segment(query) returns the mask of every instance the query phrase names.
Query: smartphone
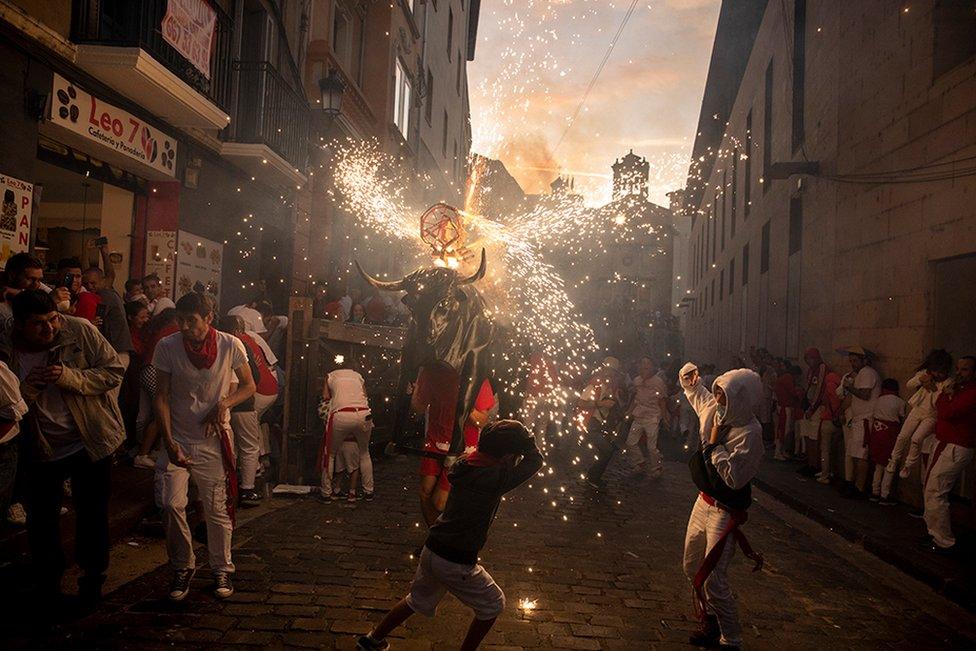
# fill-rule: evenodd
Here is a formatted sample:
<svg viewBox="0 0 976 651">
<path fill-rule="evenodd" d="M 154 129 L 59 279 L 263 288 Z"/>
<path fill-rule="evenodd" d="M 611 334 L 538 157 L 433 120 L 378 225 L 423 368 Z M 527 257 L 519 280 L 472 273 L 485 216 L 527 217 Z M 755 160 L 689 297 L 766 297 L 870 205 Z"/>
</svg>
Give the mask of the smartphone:
<svg viewBox="0 0 976 651">
<path fill-rule="evenodd" d="M 70 272 L 66 272 L 63 277 L 61 286 L 71 290 L 74 279 L 74 275 Z"/>
<path fill-rule="evenodd" d="M 107 305 L 103 303 L 96 305 L 95 315 L 96 317 L 104 319 L 107 311 Z"/>
</svg>

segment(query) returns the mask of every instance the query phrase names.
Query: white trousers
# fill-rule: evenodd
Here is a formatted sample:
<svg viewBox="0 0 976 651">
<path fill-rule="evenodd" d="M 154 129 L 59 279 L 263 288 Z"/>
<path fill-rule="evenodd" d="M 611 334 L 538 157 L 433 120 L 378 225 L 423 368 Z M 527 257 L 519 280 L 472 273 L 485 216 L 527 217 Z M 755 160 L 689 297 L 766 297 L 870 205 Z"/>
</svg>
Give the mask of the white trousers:
<svg viewBox="0 0 976 651">
<path fill-rule="evenodd" d="M 366 493 L 374 492 L 373 469 L 369 449 L 369 445 L 373 425 L 372 420 L 368 418 L 370 411 L 350 412 L 339 412 L 333 413 L 332 431 L 327 451 L 327 457 L 321 479 L 321 494 L 326 495 L 331 495 L 336 455 L 344 440 L 351 434 L 355 437 L 360 453 L 359 469 L 362 486 Z"/>
<path fill-rule="evenodd" d="M 259 457 L 270 454 L 271 453 L 270 436 L 270 432 L 267 425 L 259 424 L 264 413 L 277 401 L 277 395 L 266 395 L 255 393 L 254 398 L 255 409 L 261 433 L 260 442 Z"/>
<path fill-rule="evenodd" d="M 245 491 L 254 489 L 261 447 L 262 431 L 259 421 L 259 417 L 257 411 L 248 411 L 246 412 L 231 412 L 231 425 L 234 435 L 235 445 L 237 452 L 238 468 L 240 476 L 240 488 Z"/>
<path fill-rule="evenodd" d="M 900 431 L 885 471 L 881 487 L 881 496 L 886 498 L 890 495 L 894 479 L 900 468 L 903 457 L 906 475 L 919 461 L 924 441 L 934 432 L 935 418 L 930 416 L 921 416 L 918 409 L 913 409 L 908 415 Z"/>
<path fill-rule="evenodd" d="M 684 550 L 684 571 L 689 580 L 693 580 L 706 555 L 719 540 L 730 518 L 728 512 L 708 504 L 699 496 L 695 503 L 688 522 Z M 704 587 L 709 609 L 717 617 L 721 633 L 721 644 L 741 646 L 741 630 L 735 598 L 728 583 L 727 571 L 736 547 L 734 539 L 727 539 L 724 550 L 714 569 L 706 581 Z"/>
<path fill-rule="evenodd" d="M 974 449 L 948 443 L 943 448 L 940 441 L 929 463 L 928 475 L 924 489 L 924 517 L 928 532 L 939 547 L 951 547 L 956 542 L 952 532 L 948 496 L 962 473 L 972 462 L 974 455 Z"/>
<path fill-rule="evenodd" d="M 634 459 L 636 464 L 650 462 L 649 472 L 655 476 L 660 475 L 663 470 L 663 463 L 662 456 L 658 448 L 658 437 L 660 421 L 660 416 L 651 416 L 649 417 L 635 417 L 632 421 L 625 445 L 628 452 L 634 454 Z M 639 441 L 642 435 L 646 435 L 647 448 L 650 459 L 646 458 L 639 445 Z"/>
<path fill-rule="evenodd" d="M 186 514 L 191 479 L 203 504 L 203 510 L 207 531 L 209 564 L 212 571 L 235 572 L 231 554 L 233 525 L 227 507 L 226 479 L 219 438 L 207 437 L 191 441 L 176 441 L 192 461 L 190 468 L 183 468 L 170 463 L 166 450 L 162 446 L 157 456 L 155 483 L 157 503 L 163 509 L 166 532 L 166 545 L 170 564 L 174 570 L 191 569 L 196 566 L 191 533 Z"/>
</svg>

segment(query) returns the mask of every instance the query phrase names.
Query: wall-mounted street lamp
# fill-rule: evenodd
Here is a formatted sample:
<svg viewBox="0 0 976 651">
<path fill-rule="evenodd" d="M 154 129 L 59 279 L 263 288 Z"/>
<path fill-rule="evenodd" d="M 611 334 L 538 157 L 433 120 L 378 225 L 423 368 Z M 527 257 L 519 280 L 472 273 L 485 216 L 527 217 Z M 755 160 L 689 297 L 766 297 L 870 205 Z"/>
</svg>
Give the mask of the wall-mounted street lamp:
<svg viewBox="0 0 976 651">
<path fill-rule="evenodd" d="M 321 105 L 324 112 L 328 115 L 333 117 L 338 116 L 341 112 L 342 97 L 345 90 L 346 86 L 339 73 L 334 67 L 328 71 L 327 76 L 319 80 L 319 84 L 321 95 Z"/>
</svg>

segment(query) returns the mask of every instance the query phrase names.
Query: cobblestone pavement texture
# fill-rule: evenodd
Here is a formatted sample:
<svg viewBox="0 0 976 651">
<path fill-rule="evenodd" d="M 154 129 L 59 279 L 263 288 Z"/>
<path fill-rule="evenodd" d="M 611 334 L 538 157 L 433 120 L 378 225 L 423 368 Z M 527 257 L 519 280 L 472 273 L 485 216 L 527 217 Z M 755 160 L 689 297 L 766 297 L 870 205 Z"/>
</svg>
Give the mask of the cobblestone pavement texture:
<svg viewBox="0 0 976 651">
<path fill-rule="evenodd" d="M 49 648 L 96 646 L 145 649 L 183 647 L 316 647 L 348 649 L 408 588 L 415 566 L 410 553 L 423 542 L 416 492 L 415 458 L 402 457 L 377 463 L 377 500 L 372 502 L 324 504 L 314 499 L 297 499 L 240 528 L 236 534 L 236 595 L 223 603 L 210 596 L 207 571 L 198 572 L 189 597 L 178 605 L 164 600 L 170 572 L 163 566 L 114 591 L 96 613 L 64 626 L 34 632 L 33 643 Z M 690 590 L 681 568 L 682 545 L 686 522 L 695 493 L 685 466 L 669 462 L 662 480 L 634 479 L 617 463 L 606 490 L 597 494 L 561 472 L 535 479 L 504 502 L 482 555 L 483 563 L 507 594 L 506 610 L 487 639 L 485 649 L 630 649 L 687 648 L 687 636 L 694 628 Z M 753 575 L 749 561 L 737 556 L 731 574 L 745 628 L 745 645 L 750 648 L 972 648 L 975 640 L 960 632 L 973 626 L 954 627 L 894 588 L 764 509 L 760 501 L 753 509 L 745 531 L 767 560 L 765 571 Z M 432 621 L 415 615 L 392 638 L 394 650 L 456 649 L 469 620 L 469 612 L 450 596 Z M 521 599 L 536 600 L 535 610 L 520 609 Z"/>
</svg>

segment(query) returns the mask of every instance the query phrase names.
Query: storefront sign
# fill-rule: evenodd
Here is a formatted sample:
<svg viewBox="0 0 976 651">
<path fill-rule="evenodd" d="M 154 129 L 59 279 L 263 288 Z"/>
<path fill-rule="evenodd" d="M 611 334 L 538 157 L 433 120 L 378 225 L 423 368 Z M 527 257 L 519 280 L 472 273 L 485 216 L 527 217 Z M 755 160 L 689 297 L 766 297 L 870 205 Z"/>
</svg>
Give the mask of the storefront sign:
<svg viewBox="0 0 976 651">
<path fill-rule="evenodd" d="M 210 79 L 210 60 L 216 24 L 216 11 L 204 0 L 168 0 L 166 13 L 160 25 L 163 39 L 181 54 L 208 79 Z"/>
<path fill-rule="evenodd" d="M 220 297 L 223 244 L 180 230 L 178 236 L 177 251 L 178 249 L 176 274 L 177 278 L 177 296 L 181 296 L 197 289 L 198 284 L 208 293 L 212 294 L 219 304 Z"/>
<path fill-rule="evenodd" d="M 0 194 L 2 194 L 2 208 L 0 208 L 0 267 L 4 267 L 8 259 L 15 253 L 24 252 L 29 249 L 33 195 L 34 188 L 32 184 L 15 178 L 0 174 Z"/>
<path fill-rule="evenodd" d="M 164 295 L 172 298 L 174 297 L 176 257 L 177 232 L 165 230 L 148 230 L 146 240 L 146 258 L 145 269 L 146 275 L 155 273 L 160 279 L 164 289 Z"/>
<path fill-rule="evenodd" d="M 171 177 L 175 177 L 176 142 L 173 138 L 148 125 L 128 112 L 113 106 L 89 94 L 76 85 L 54 73 L 50 118 L 51 122 L 147 165 Z"/>
</svg>

